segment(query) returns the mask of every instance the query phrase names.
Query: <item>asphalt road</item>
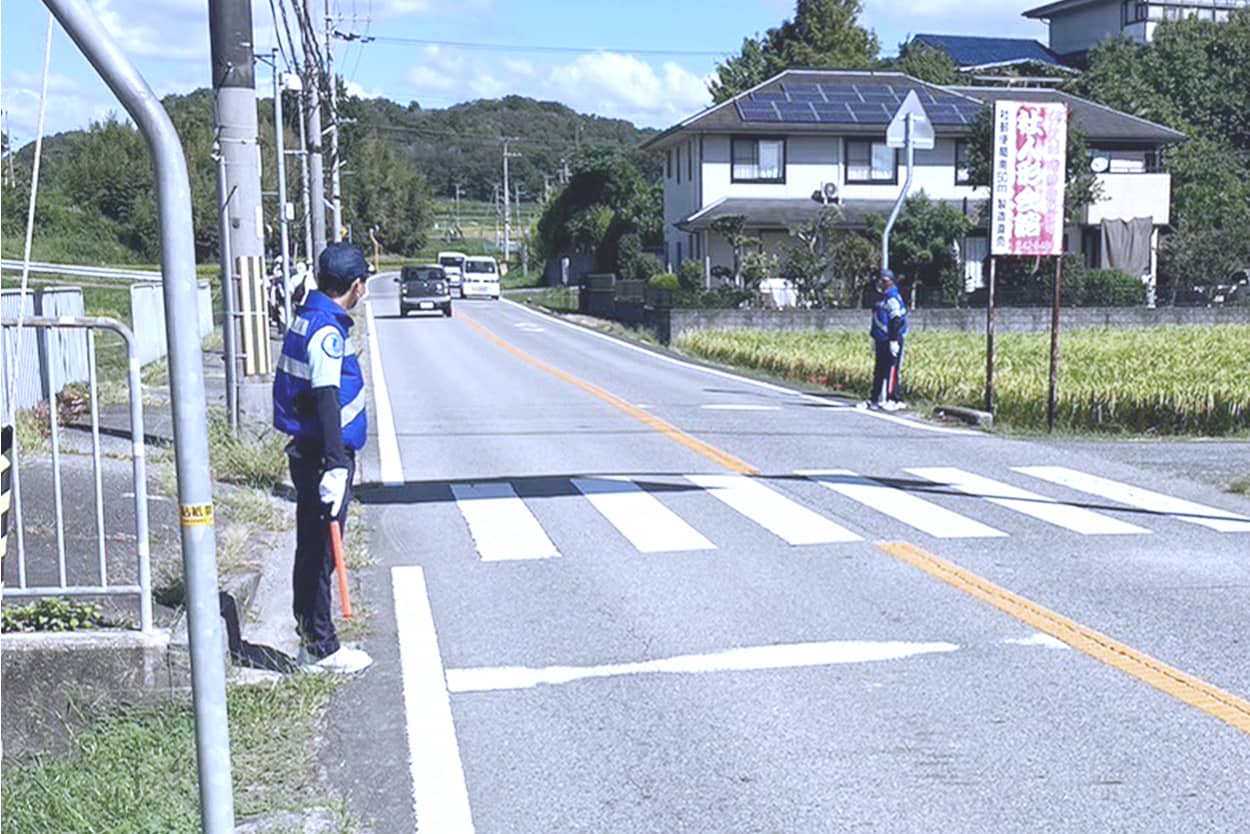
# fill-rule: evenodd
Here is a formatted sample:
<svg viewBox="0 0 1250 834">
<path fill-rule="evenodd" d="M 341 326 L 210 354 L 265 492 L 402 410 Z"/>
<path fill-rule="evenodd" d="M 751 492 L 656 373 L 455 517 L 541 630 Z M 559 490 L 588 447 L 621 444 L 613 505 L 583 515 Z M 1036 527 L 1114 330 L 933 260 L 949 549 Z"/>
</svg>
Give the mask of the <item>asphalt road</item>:
<svg viewBox="0 0 1250 834">
<path fill-rule="evenodd" d="M 325 764 L 355 813 L 379 832 L 1074 832 L 1245 831 L 1250 823 L 1250 650 L 1244 633 L 1250 578 L 1250 500 L 1089 444 L 1008 440 L 830 404 L 822 399 L 688 365 L 502 302 L 457 302 L 455 318 L 397 318 L 394 287 L 384 276 L 373 283 L 371 304 L 387 403 L 373 409 L 368 471 L 392 483 L 363 489 L 375 566 L 363 573 L 376 667 L 344 688 L 334 707 Z M 393 413 L 393 439 L 379 413 Z"/>
</svg>

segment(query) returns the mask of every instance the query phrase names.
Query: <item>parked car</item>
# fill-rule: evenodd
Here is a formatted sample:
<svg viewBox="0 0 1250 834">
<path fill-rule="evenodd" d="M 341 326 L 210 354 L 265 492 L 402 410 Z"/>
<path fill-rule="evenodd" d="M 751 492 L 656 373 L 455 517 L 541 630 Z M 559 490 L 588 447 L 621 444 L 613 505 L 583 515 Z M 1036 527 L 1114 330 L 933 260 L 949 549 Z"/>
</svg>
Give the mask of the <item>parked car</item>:
<svg viewBox="0 0 1250 834">
<path fill-rule="evenodd" d="M 462 298 L 478 297 L 498 300 L 500 296 L 500 280 L 498 264 L 493 257 L 484 256 L 467 257 L 464 263 L 463 281 L 461 287 Z"/>
<path fill-rule="evenodd" d="M 462 282 L 463 265 L 467 257 L 464 253 L 449 251 L 438 252 L 437 259 L 439 264 L 446 273 L 449 285 L 453 294 L 459 295 Z"/>
<path fill-rule="evenodd" d="M 444 317 L 452 316 L 452 302 L 449 285 L 444 269 L 438 264 L 404 266 L 399 277 L 395 279 L 400 285 L 399 311 L 401 316 L 407 317 L 411 311 L 441 312 Z"/>
</svg>

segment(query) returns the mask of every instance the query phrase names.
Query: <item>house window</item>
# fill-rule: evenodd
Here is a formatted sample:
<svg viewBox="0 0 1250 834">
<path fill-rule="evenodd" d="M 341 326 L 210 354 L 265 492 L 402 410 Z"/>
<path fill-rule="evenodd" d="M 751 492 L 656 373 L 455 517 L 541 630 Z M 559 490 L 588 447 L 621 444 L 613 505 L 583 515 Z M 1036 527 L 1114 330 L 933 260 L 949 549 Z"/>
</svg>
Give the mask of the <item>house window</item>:
<svg viewBox="0 0 1250 834">
<path fill-rule="evenodd" d="M 1145 21 L 1149 19 L 1150 4 L 1141 0 L 1123 0 L 1121 14 L 1122 26 Z"/>
<path fill-rule="evenodd" d="M 780 138 L 757 138 L 735 137 L 732 141 L 732 182 L 785 183 L 785 141 Z"/>
<path fill-rule="evenodd" d="M 694 146 L 692 141 L 688 147 L 687 156 L 687 178 L 689 181 L 693 181 L 693 168 Z"/>
<path fill-rule="evenodd" d="M 897 151 L 883 143 L 860 140 L 846 140 L 846 182 L 862 184 L 897 184 Z"/>
<path fill-rule="evenodd" d="M 666 152 L 666 160 L 665 177 L 671 179 L 672 177 L 672 149 Z"/>
<path fill-rule="evenodd" d="M 676 181 L 678 185 L 682 182 L 681 175 L 681 149 L 680 146 L 676 149 Z"/>
<path fill-rule="evenodd" d="M 966 139 L 957 139 L 955 143 L 955 155 L 954 160 L 955 172 L 955 185 L 971 185 L 970 154 L 970 141 Z"/>
<path fill-rule="evenodd" d="M 682 244 L 679 240 L 676 244 L 676 266 L 679 268 L 683 260 L 683 251 Z"/>
</svg>

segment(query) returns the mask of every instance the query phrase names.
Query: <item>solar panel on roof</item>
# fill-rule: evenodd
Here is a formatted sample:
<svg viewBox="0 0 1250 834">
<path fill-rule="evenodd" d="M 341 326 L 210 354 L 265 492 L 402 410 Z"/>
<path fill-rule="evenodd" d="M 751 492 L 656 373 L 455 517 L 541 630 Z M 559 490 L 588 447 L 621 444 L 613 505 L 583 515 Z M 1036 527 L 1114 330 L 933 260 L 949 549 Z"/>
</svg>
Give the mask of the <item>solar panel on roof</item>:
<svg viewBox="0 0 1250 834">
<path fill-rule="evenodd" d="M 892 116 L 892 110 L 880 103 L 862 103 L 858 104 L 848 104 L 847 106 L 855 122 L 872 124 L 881 123 L 888 123 Z"/>
<path fill-rule="evenodd" d="M 828 102 L 839 103 L 861 103 L 862 99 L 858 94 L 850 91 L 843 91 L 833 92 L 829 90 L 825 90 L 825 97 Z"/>
<path fill-rule="evenodd" d="M 814 103 L 813 108 L 820 122 L 825 123 L 843 123 L 851 120 L 849 111 L 845 103 Z"/>
<path fill-rule="evenodd" d="M 817 122 L 817 117 L 810 104 L 805 102 L 801 103 L 781 103 L 777 104 L 777 108 L 782 117 L 782 121 L 791 122 Z"/>
<path fill-rule="evenodd" d="M 758 121 L 777 122 L 781 120 L 772 102 L 764 102 L 742 101 L 738 105 L 740 115 L 744 121 Z"/>
<path fill-rule="evenodd" d="M 790 101 L 794 102 L 809 101 L 824 101 L 825 98 L 823 93 L 817 85 L 797 85 L 786 88 Z"/>
<path fill-rule="evenodd" d="M 785 93 L 778 91 L 766 91 L 752 94 L 752 99 L 758 101 L 787 101 Z"/>
</svg>

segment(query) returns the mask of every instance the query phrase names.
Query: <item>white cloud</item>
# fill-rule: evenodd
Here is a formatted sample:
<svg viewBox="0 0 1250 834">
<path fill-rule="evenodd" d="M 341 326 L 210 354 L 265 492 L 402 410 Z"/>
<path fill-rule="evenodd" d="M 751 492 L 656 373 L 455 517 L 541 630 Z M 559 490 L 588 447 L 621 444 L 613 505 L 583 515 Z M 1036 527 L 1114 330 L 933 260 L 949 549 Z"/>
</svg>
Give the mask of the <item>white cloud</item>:
<svg viewBox="0 0 1250 834">
<path fill-rule="evenodd" d="M 655 67 L 632 55 L 609 52 L 587 53 L 561 65 L 539 66 L 527 61 L 504 59 L 499 67 L 482 54 L 432 46 L 425 49 L 426 62 L 410 69 L 405 78 L 417 93 L 433 94 L 440 106 L 474 98 L 493 98 L 512 93 L 559 101 L 578 111 L 625 119 L 648 126 L 665 126 L 705 107 L 709 102 L 705 79 L 670 61 Z"/>
<path fill-rule="evenodd" d="M 348 95 L 364 99 L 370 99 L 384 97 L 385 93 L 379 89 L 367 88 L 355 81 L 348 80 L 343 84 Z"/>
<path fill-rule="evenodd" d="M 1046 41 L 1046 32 L 1044 24 L 1023 17 L 1021 12 L 1041 3 L 1004 2 L 1000 0 L 866 0 L 861 23 L 875 29 L 882 40 L 883 53 L 892 53 L 897 45 L 892 39 L 900 41 L 911 35 L 923 33 L 1013 37 L 1031 37 Z"/>
<path fill-rule="evenodd" d="M 153 3 L 140 0 L 91 0 L 91 6 L 103 25 L 128 56 L 180 61 L 198 61 L 206 59 L 209 53 L 209 33 L 207 5 L 189 0 L 166 0 L 160 6 L 159 13 L 154 13 Z"/>
<path fill-rule="evenodd" d="M 493 0 L 383 0 L 375 10 L 377 17 L 396 17 L 448 13 L 479 12 L 488 11 L 493 5 Z"/>
</svg>

